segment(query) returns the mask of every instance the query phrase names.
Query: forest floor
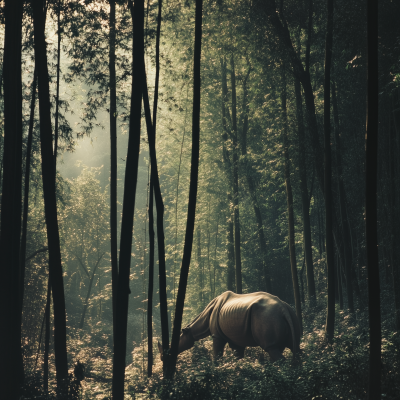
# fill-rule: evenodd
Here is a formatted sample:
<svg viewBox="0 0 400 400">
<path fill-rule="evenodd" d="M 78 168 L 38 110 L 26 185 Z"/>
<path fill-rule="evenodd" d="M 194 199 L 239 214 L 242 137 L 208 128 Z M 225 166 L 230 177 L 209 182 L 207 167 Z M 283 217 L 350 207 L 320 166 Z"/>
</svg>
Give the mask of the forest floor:
<svg viewBox="0 0 400 400">
<path fill-rule="evenodd" d="M 153 376 L 147 379 L 147 354 L 142 346 L 136 347 L 132 355 L 133 362 L 126 368 L 126 399 L 136 400 L 140 399 L 219 400 L 247 399 L 251 400 L 352 399 L 367 399 L 369 346 L 368 339 L 368 320 L 367 307 L 359 305 L 353 316 L 336 307 L 336 328 L 334 341 L 330 344 L 325 341 L 324 327 L 326 315 L 325 302 L 321 299 L 315 307 L 304 306 L 303 310 L 304 332 L 301 343 L 302 353 L 294 361 L 290 350 L 286 349 L 285 353 L 286 361 L 271 363 L 267 354 L 259 348 L 247 348 L 244 359 L 238 361 L 227 345 L 224 357 L 217 362 L 212 361 L 212 339 L 208 338 L 196 343 L 192 349 L 181 354 L 178 359 L 177 372 L 173 381 L 165 382 L 162 377 L 162 364 L 159 357 L 155 338 Z M 100 335 L 96 348 L 86 348 L 86 342 L 79 333 L 75 339 L 76 344 L 80 341 L 80 350 L 74 353 L 74 358 L 86 363 L 86 378 L 81 384 L 79 399 L 111 399 L 111 354 L 105 354 L 106 340 L 99 325 L 98 332 L 92 330 L 91 345 L 97 342 L 93 339 Z M 383 291 L 382 299 L 382 399 L 393 400 L 400 400 L 400 332 L 395 332 L 390 291 Z M 52 399 L 54 395 L 35 397 L 29 395 L 30 390 L 26 390 L 23 399 Z M 31 382 L 30 387 L 39 385 L 38 378 Z"/>
</svg>

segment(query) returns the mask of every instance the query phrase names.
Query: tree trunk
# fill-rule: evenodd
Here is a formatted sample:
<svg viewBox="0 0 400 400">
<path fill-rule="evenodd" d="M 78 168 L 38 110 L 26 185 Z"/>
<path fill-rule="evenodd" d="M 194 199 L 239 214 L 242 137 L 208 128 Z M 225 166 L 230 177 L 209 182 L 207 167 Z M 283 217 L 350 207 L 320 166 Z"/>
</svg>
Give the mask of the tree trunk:
<svg viewBox="0 0 400 400">
<path fill-rule="evenodd" d="M 337 274 L 336 284 L 338 292 L 339 304 L 339 309 L 342 310 L 343 310 L 343 296 L 342 287 L 343 289 L 342 282 L 342 277 L 340 260 L 336 256 L 336 272 L 337 270 L 336 276 Z"/>
<path fill-rule="evenodd" d="M 220 214 L 218 213 L 216 230 L 215 237 L 215 245 L 214 262 L 213 281 L 213 289 L 212 298 L 216 298 L 215 297 L 216 289 L 215 291 L 216 285 L 216 271 L 218 266 L 217 255 L 218 242 L 219 220 Z"/>
<path fill-rule="evenodd" d="M 35 66 L 38 76 L 40 123 L 40 130 L 43 186 L 49 255 L 49 273 L 53 296 L 54 318 L 54 343 L 57 383 L 58 391 L 64 391 L 68 376 L 68 367 L 66 341 L 66 319 L 64 289 L 57 215 L 55 176 L 55 167 L 52 140 L 50 99 L 45 36 L 45 15 L 42 1 L 33 1 L 33 16 L 35 51 Z"/>
<path fill-rule="evenodd" d="M 197 261 L 198 271 L 199 291 L 199 305 L 201 309 L 203 308 L 204 304 L 204 300 L 203 291 L 204 293 L 203 275 L 201 257 L 201 232 L 199 224 L 197 227 Z"/>
<path fill-rule="evenodd" d="M 60 75 L 60 53 L 61 37 L 60 22 L 61 4 L 61 0 L 58 0 L 57 11 L 57 62 L 56 67 L 57 65 L 56 82 L 56 95 L 55 122 L 54 145 L 54 162 L 56 166 L 57 153 L 58 149 L 58 142 L 59 134 L 58 130 L 59 118 L 59 97 Z M 55 170 L 56 173 L 56 167 Z"/>
<path fill-rule="evenodd" d="M 96 270 L 104 254 L 103 253 L 98 259 L 95 266 L 94 266 L 91 278 L 90 277 L 89 285 L 86 298 L 85 301 L 83 310 L 80 323 L 79 325 L 79 329 L 83 329 L 84 321 L 86 312 L 88 307 L 90 294 L 91 292 L 92 285 L 94 278 Z"/>
<path fill-rule="evenodd" d="M 395 322 L 396 330 L 400 330 L 400 294 L 398 288 L 400 288 L 400 279 L 397 258 L 397 243 L 396 239 L 397 237 L 398 211 L 396 205 L 396 192 L 395 167 L 395 161 L 397 158 L 395 142 L 395 131 L 393 127 L 390 127 L 390 147 L 389 151 L 390 159 L 390 201 L 390 212 L 391 242 L 391 266 L 393 290 L 395 305 Z"/>
<path fill-rule="evenodd" d="M 234 233 L 233 218 L 231 210 L 232 198 L 230 194 L 228 196 L 228 204 L 229 214 L 227 234 L 227 256 L 228 260 L 227 261 L 227 290 L 234 291 L 236 290 L 235 283 L 235 269 L 234 246 Z"/>
<path fill-rule="evenodd" d="M 208 302 L 212 300 L 213 287 L 212 284 L 212 276 L 210 260 L 210 248 L 211 244 L 210 227 L 210 201 L 208 204 L 208 209 L 207 230 L 207 261 L 209 280 L 209 298 Z"/>
<path fill-rule="evenodd" d="M 164 208 L 160 186 L 155 148 L 155 137 L 151 119 L 146 76 L 145 71 L 145 67 L 143 70 L 144 84 L 142 88 L 146 122 L 147 127 L 151 164 L 151 176 L 154 190 L 157 213 L 157 229 L 159 264 L 159 281 L 160 303 L 161 324 L 162 336 L 162 344 L 165 356 L 169 348 L 169 329 L 168 325 L 170 319 L 168 315 L 167 302 L 165 252 L 165 243 L 163 225 L 163 218 Z M 169 363 L 167 355 L 163 359 L 163 369 L 165 375 L 167 373 Z"/>
<path fill-rule="evenodd" d="M 4 136 L 1 211 L 0 266 L 1 270 L 0 291 L 0 320 L 5 328 L 1 329 L 0 339 L 2 344 L 0 351 L 0 381 L 1 393 L 3 397 L 12 400 L 19 398 L 19 392 L 22 381 L 21 361 L 22 357 L 21 348 L 21 334 L 20 315 L 21 309 L 19 289 L 20 275 L 20 245 L 21 223 L 22 171 L 22 99 L 21 64 L 22 0 L 6 0 L 4 7 L 5 27 L 3 72 L 4 76 Z"/>
<path fill-rule="evenodd" d="M 144 77 L 144 47 L 143 32 L 144 0 L 137 0 L 131 10 L 133 22 L 133 61 L 131 102 L 128 149 L 126 163 L 122 221 L 121 226 L 121 235 L 116 306 L 116 321 L 114 345 L 113 375 L 112 390 L 114 400 L 122 400 L 124 396 L 124 386 L 128 306 L 128 301 L 130 292 L 129 285 L 134 209 L 135 205 L 140 143 L 141 121 L 141 109 L 143 86 L 143 80 L 137 77 Z"/>
<path fill-rule="evenodd" d="M 239 194 L 238 171 L 238 136 L 236 110 L 236 79 L 235 74 L 234 59 L 232 54 L 231 59 L 231 75 L 232 97 L 232 131 L 233 153 L 233 194 L 234 216 L 234 236 L 235 258 L 236 284 L 236 291 L 238 294 L 242 294 L 242 282 L 241 261 L 240 238 L 239 203 Z"/>
<path fill-rule="evenodd" d="M 48 279 L 47 292 L 45 312 L 45 339 L 44 354 L 43 377 L 43 388 L 45 393 L 49 392 L 48 391 L 49 366 L 49 353 L 50 331 L 50 313 L 51 291 L 51 284 L 50 279 Z"/>
<path fill-rule="evenodd" d="M 346 196 L 344 188 L 342 166 L 340 137 L 339 132 L 340 127 L 339 122 L 339 116 L 336 95 L 335 83 L 332 81 L 332 97 L 334 120 L 334 131 L 336 146 L 336 163 L 338 172 L 339 190 L 339 203 L 341 219 L 342 235 L 345 259 L 343 261 L 345 272 L 347 288 L 347 297 L 349 312 L 354 313 L 353 289 L 351 272 L 352 266 L 352 258 L 351 241 L 348 217 L 347 215 Z"/>
<path fill-rule="evenodd" d="M 311 142 L 313 151 L 316 175 L 322 192 L 325 197 L 324 171 L 323 166 L 324 166 L 323 153 L 319 144 L 318 125 L 315 110 L 314 94 L 311 81 L 309 70 L 304 70 L 302 62 L 296 53 L 293 46 L 287 24 L 282 24 L 276 11 L 276 4 L 275 0 L 270 0 L 265 2 L 259 2 L 259 7 L 262 7 L 261 12 L 265 12 L 271 25 L 275 30 L 278 37 L 278 45 L 280 45 L 282 55 L 290 61 L 294 77 L 300 81 L 303 87 L 307 114 L 307 122 L 312 138 Z M 334 219 L 332 227 L 334 236 L 339 238 L 340 232 L 336 219 Z M 309 18 L 312 17 L 312 8 L 309 13 Z M 341 258 L 344 256 L 341 253 Z"/>
<path fill-rule="evenodd" d="M 333 236 L 332 227 L 333 210 L 332 205 L 331 176 L 332 178 L 331 166 L 330 119 L 330 73 L 332 53 L 333 31 L 333 0 L 328 0 L 327 5 L 327 30 L 326 37 L 325 60 L 324 100 L 324 120 L 325 160 L 325 173 L 324 177 L 325 185 L 325 199 L 326 221 L 326 255 L 328 274 L 328 299 L 326 323 L 325 332 L 328 340 L 331 341 L 334 335 L 335 309 L 335 297 L 334 256 Z"/>
<path fill-rule="evenodd" d="M 232 173 L 232 169 L 230 155 L 226 145 L 230 133 L 227 127 L 227 123 L 230 118 L 229 112 L 226 106 L 228 91 L 227 87 L 226 66 L 226 60 L 221 58 L 222 95 L 222 122 L 223 132 L 222 136 L 224 141 L 223 146 L 223 158 L 227 182 L 233 182 Z M 231 185 L 229 185 L 229 189 L 227 194 L 228 206 L 227 236 L 227 280 L 227 290 L 235 291 L 235 265 L 234 242 L 234 233 L 233 218 L 231 206 L 233 204 L 231 190 Z"/>
<path fill-rule="evenodd" d="M 369 376 L 369 387 L 368 398 L 372 400 L 381 397 L 381 326 L 380 293 L 377 218 L 377 182 L 378 116 L 379 97 L 378 74 L 378 0 L 369 0 L 367 4 L 367 105 L 366 132 L 366 203 L 365 210 L 366 232 L 368 290 L 370 341 Z"/>
<path fill-rule="evenodd" d="M 24 196 L 23 213 L 22 232 L 21 239 L 20 262 L 19 292 L 20 304 L 20 324 L 22 324 L 22 316 L 24 292 L 24 280 L 25 274 L 26 254 L 27 224 L 29 204 L 29 186 L 31 159 L 33 135 L 34 114 L 36 99 L 37 75 L 35 69 L 32 85 L 32 93 L 30 109 L 30 114 L 26 155 L 26 166 L 24 184 Z"/>
<path fill-rule="evenodd" d="M 110 240 L 111 262 L 112 292 L 113 326 L 113 342 L 115 342 L 116 313 L 116 303 L 118 279 L 118 265 L 117 222 L 117 119 L 116 96 L 116 82 L 115 59 L 115 0 L 110 0 L 110 14 L 109 43 L 109 57 L 110 91 Z"/>
<path fill-rule="evenodd" d="M 296 111 L 298 127 L 299 151 L 299 164 L 300 184 L 302 203 L 303 231 L 303 246 L 304 250 L 307 275 L 307 281 L 308 297 L 310 301 L 314 301 L 316 298 L 313 262 L 312 251 L 311 232 L 309 208 L 309 198 L 307 186 L 306 160 L 305 147 L 305 132 L 303 118 L 301 93 L 299 80 L 295 78 Z"/>
<path fill-rule="evenodd" d="M 299 286 L 297 270 L 295 245 L 294 230 L 293 198 L 290 177 L 290 169 L 289 146 L 287 128 L 287 120 L 286 77 L 284 68 L 282 65 L 282 76 L 283 84 L 281 97 L 282 105 L 283 133 L 283 141 L 285 166 L 284 170 L 285 174 L 285 182 L 287 199 L 288 217 L 289 247 L 291 270 L 292 277 L 293 291 L 295 301 L 296 313 L 299 320 L 301 332 L 302 332 L 302 320 L 301 303 Z"/>
<path fill-rule="evenodd" d="M 149 233 L 150 239 L 149 272 L 147 320 L 148 340 L 148 377 L 152 376 L 153 354 L 153 333 L 152 329 L 153 301 L 154 271 L 154 217 L 153 198 L 154 194 L 152 177 L 150 177 L 149 187 L 150 185 L 149 211 L 148 209 L 149 217 Z M 158 17 L 156 39 L 156 66 L 155 89 L 154 94 L 153 117 L 153 125 L 154 139 L 156 136 L 156 122 L 158 102 L 158 93 L 159 77 L 160 65 L 159 61 L 160 55 L 159 56 L 160 38 L 161 20 L 162 4 L 162 0 L 158 0 Z"/>
<path fill-rule="evenodd" d="M 201 46 L 202 24 L 202 0 L 196 0 L 195 23 L 194 67 L 193 115 L 192 128 L 192 154 L 190 180 L 188 212 L 185 241 L 178 292 L 171 345 L 171 363 L 168 377 L 172 377 L 175 370 L 178 352 L 178 347 L 181 328 L 186 289 L 190 263 L 192 248 L 194 230 L 198 180 L 199 159 L 200 137 L 200 93 L 201 87 L 200 80 Z"/>
<path fill-rule="evenodd" d="M 154 270 L 154 230 L 153 195 L 153 187 L 152 182 L 150 177 L 149 187 L 150 185 L 149 203 L 149 207 L 148 211 L 149 217 L 149 239 L 150 243 L 149 258 L 149 273 L 148 294 L 147 317 L 148 345 L 148 377 L 152 376 L 153 354 L 153 333 L 152 329 L 153 303 Z"/>
</svg>

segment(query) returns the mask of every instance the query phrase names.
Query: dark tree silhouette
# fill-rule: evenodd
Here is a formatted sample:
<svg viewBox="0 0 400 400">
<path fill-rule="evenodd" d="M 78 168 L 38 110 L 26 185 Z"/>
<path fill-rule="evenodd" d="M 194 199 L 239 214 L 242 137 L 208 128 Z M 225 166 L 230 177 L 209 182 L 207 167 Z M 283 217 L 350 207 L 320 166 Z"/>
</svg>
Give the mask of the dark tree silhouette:
<svg viewBox="0 0 400 400">
<path fill-rule="evenodd" d="M 324 99 L 324 126 L 325 154 L 324 160 L 325 172 L 324 176 L 325 188 L 326 231 L 326 252 L 328 276 L 328 299 L 326 323 L 325 330 L 328 340 L 332 340 L 334 333 L 335 311 L 335 287 L 333 234 L 332 227 L 332 193 L 331 182 L 332 178 L 331 145 L 330 130 L 331 132 L 330 121 L 330 74 L 332 54 L 333 30 L 333 0 L 328 0 L 327 5 L 327 31 L 326 36 L 325 59 Z"/>
<path fill-rule="evenodd" d="M 302 332 L 302 319 L 301 302 L 297 270 L 295 244 L 295 233 L 293 203 L 293 198 L 290 174 L 290 168 L 289 145 L 288 134 L 287 99 L 286 78 L 285 67 L 282 65 L 282 91 L 281 95 L 282 109 L 283 137 L 284 160 L 284 171 L 286 192 L 288 216 L 288 218 L 289 253 L 290 257 L 291 273 L 292 277 L 293 293 L 295 301 L 296 313 L 300 324 L 300 328 Z"/>
<path fill-rule="evenodd" d="M 199 159 L 200 139 L 200 101 L 201 79 L 200 75 L 201 53 L 202 19 L 202 0 L 196 0 L 195 23 L 194 63 L 193 76 L 193 82 L 194 86 L 193 97 L 192 132 L 192 150 L 188 212 L 185 239 L 178 292 L 177 297 L 173 331 L 171 343 L 170 366 L 167 377 L 172 377 L 176 367 L 179 339 L 181 330 L 183 311 L 184 306 L 192 248 L 195 222 L 195 218 L 197 194 Z"/>
<path fill-rule="evenodd" d="M 129 283 L 131 255 L 133 222 L 136 192 L 140 143 L 142 91 L 142 80 L 137 78 L 143 75 L 144 42 L 143 38 L 144 14 L 144 0 L 135 1 L 132 12 L 133 26 L 133 55 L 132 84 L 128 150 L 126 161 L 125 179 L 121 228 L 121 236 L 119 260 L 119 268 L 116 305 L 116 322 L 114 344 L 113 375 L 112 390 L 113 400 L 122 400 L 124 396 L 124 386 L 128 305 L 128 301 L 130 292 Z"/>
<path fill-rule="evenodd" d="M 50 102 L 49 81 L 45 35 L 45 15 L 44 2 L 40 0 L 32 1 L 33 10 L 35 56 L 35 66 L 38 76 L 40 130 L 43 186 L 49 255 L 49 274 L 53 296 L 54 314 L 54 347 L 58 390 L 64 390 L 68 375 L 68 368 L 66 342 L 66 321 L 65 304 L 63 280 L 57 212 L 55 176 L 55 167 L 53 149 Z"/>
<path fill-rule="evenodd" d="M 242 294 L 242 274 L 240 242 L 240 224 L 239 201 L 239 181 L 238 177 L 239 157 L 237 118 L 237 114 L 236 105 L 237 101 L 236 96 L 236 80 L 234 58 L 232 53 L 231 58 L 231 85 L 232 107 L 232 130 L 231 134 L 233 150 L 232 148 L 233 180 L 233 204 L 234 226 L 234 238 L 235 260 L 236 286 L 236 293 Z"/>
<path fill-rule="evenodd" d="M 4 60 L 3 64 L 4 84 L 4 140 L 3 173 L 1 208 L 1 225 L 0 258 L 1 273 L 0 288 L 0 319 L 3 325 L 0 336 L 2 345 L 0 351 L 0 384 L 2 397 L 13 400 L 19 398 L 19 389 L 22 382 L 21 357 L 21 331 L 20 316 L 21 308 L 19 292 L 20 272 L 20 252 L 22 177 L 22 91 L 21 72 L 22 0 L 6 0 L 4 13 L 5 19 Z"/>
<path fill-rule="evenodd" d="M 365 208 L 368 285 L 368 294 L 370 341 L 369 378 L 369 400 L 381 398 L 381 331 L 380 288 L 378 246 L 377 211 L 377 164 L 378 152 L 378 79 L 378 0 L 368 0 L 367 11 L 367 105 L 366 132 L 366 204 Z"/>
<path fill-rule="evenodd" d="M 116 96 L 116 82 L 115 59 L 115 9 L 115 0 L 110 0 L 110 12 L 109 52 L 110 96 L 110 216 L 111 264 L 112 286 L 113 327 L 113 335 L 115 340 L 116 294 L 118 279 L 117 225 L 117 119 Z"/>
</svg>

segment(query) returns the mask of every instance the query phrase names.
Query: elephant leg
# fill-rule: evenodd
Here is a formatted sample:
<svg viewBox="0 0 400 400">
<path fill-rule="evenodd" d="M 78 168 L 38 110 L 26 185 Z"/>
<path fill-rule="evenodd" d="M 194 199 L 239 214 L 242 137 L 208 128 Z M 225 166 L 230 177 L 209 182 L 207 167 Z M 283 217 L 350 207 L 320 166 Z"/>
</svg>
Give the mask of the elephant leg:
<svg viewBox="0 0 400 400">
<path fill-rule="evenodd" d="M 244 358 L 245 347 L 243 347 L 236 345 L 232 343 L 229 344 L 229 345 L 232 350 L 234 351 L 235 355 L 238 359 L 240 359 Z"/>
<path fill-rule="evenodd" d="M 216 359 L 222 357 L 224 352 L 224 346 L 225 348 L 226 341 L 218 337 L 213 336 L 213 351 L 214 359 Z"/>
<path fill-rule="evenodd" d="M 273 362 L 280 360 L 285 360 L 285 358 L 282 353 L 278 348 L 274 347 L 266 349 L 263 349 L 268 352 L 270 357 Z"/>
</svg>

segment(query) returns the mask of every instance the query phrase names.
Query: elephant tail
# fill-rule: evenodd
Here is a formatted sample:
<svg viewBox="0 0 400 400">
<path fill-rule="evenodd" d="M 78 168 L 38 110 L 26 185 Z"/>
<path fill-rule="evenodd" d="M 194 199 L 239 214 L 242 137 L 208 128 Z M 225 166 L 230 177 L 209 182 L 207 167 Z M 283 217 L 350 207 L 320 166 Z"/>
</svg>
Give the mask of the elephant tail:
<svg viewBox="0 0 400 400">
<path fill-rule="evenodd" d="M 293 359 L 294 359 L 299 349 L 299 344 L 297 340 L 297 334 L 296 330 L 294 326 L 294 322 L 292 318 L 292 316 L 288 309 L 289 305 L 288 307 L 285 303 L 281 305 L 283 306 L 283 312 L 284 316 L 290 327 L 292 338 L 292 343 L 293 349 L 292 351 L 293 355 Z"/>
</svg>

